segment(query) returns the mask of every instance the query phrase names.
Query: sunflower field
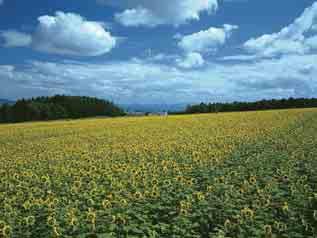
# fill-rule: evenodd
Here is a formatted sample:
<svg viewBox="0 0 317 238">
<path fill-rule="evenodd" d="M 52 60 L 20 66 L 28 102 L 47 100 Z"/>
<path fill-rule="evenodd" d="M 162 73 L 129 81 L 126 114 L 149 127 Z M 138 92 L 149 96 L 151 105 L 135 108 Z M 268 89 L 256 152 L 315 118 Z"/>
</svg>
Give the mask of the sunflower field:
<svg viewBox="0 0 317 238">
<path fill-rule="evenodd" d="M 94 119 L 0 125 L 0 237 L 76 237 L 80 238 L 89 237 L 107 238 L 124 237 L 164 237 L 168 238 L 223 237 L 251 237 L 278 238 L 317 237 L 317 109 L 290 110 L 212 114 L 160 117 L 131 117 L 111 119 Z"/>
</svg>

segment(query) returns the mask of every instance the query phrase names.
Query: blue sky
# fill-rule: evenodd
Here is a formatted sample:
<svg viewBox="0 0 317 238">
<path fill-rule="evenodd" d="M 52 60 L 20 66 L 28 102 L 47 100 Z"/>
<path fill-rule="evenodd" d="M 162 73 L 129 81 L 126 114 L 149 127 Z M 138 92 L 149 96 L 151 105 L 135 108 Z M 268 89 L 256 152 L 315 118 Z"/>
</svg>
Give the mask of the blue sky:
<svg viewBox="0 0 317 238">
<path fill-rule="evenodd" d="M 157 1 L 139 0 L 78 0 L 34 1 L 0 0 L 0 98 L 14 99 L 25 97 L 60 94 L 96 96 L 113 100 L 119 103 L 160 104 L 191 103 L 209 101 L 255 100 L 265 98 L 298 97 L 316 97 L 317 81 L 317 2 L 310 0 L 289 0 L 285 1 L 267 0 L 164 0 Z"/>
</svg>

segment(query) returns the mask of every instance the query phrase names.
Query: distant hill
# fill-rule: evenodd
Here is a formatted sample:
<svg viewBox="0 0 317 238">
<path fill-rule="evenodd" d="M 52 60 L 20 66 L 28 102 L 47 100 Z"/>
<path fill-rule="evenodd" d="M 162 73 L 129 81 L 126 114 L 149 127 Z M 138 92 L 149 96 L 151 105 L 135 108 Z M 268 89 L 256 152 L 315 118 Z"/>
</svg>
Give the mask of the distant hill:
<svg viewBox="0 0 317 238">
<path fill-rule="evenodd" d="M 125 115 L 125 111 L 112 102 L 96 98 L 89 97 L 57 95 L 52 97 L 40 97 L 29 99 L 23 99 L 18 101 L 11 105 L 4 105 L 0 107 L 0 122 L 9 123 L 14 122 L 37 121 L 49 120 L 86 118 L 89 117 L 116 117 Z M 3 102 L 9 102 L 7 100 Z"/>
<path fill-rule="evenodd" d="M 161 112 L 173 112 L 182 111 L 186 109 L 187 104 L 121 104 L 120 106 L 126 110 L 128 112 L 144 112 L 144 113 L 148 112 L 152 113 Z"/>
</svg>

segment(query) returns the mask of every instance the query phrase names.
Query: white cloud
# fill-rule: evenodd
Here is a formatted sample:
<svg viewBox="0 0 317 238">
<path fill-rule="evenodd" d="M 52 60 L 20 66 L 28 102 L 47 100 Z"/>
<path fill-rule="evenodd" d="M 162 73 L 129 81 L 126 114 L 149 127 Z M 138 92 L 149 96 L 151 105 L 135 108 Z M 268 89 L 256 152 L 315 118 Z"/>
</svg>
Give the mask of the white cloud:
<svg viewBox="0 0 317 238">
<path fill-rule="evenodd" d="M 1 85 L 6 85 L 6 89 L 0 87 L 0 95 L 5 98 L 38 96 L 42 94 L 49 95 L 57 93 L 62 93 L 76 95 L 90 95 L 112 99 L 116 101 L 125 102 L 156 101 L 168 96 L 170 101 L 173 95 L 169 95 L 169 92 L 185 87 L 188 82 L 182 82 L 182 73 L 175 68 L 158 64 L 154 64 L 142 61 L 130 60 L 132 61 L 102 63 L 96 64 L 73 62 L 62 62 L 58 63 L 48 62 L 31 62 L 18 69 L 14 70 L 13 77 L 0 77 Z M 15 88 L 15 90 L 7 91 L 7 88 Z M 1 74 L 1 66 L 0 68 L 0 76 Z M 14 96 L 12 92 L 16 93 Z"/>
<path fill-rule="evenodd" d="M 151 50 L 149 50 L 148 55 L 149 53 L 148 57 L 144 58 L 143 57 L 143 61 L 154 63 L 169 64 L 171 64 L 175 62 L 175 60 L 179 59 L 179 56 L 174 54 L 168 54 L 160 53 L 152 55 Z M 141 61 L 137 58 L 133 59 L 136 60 L 137 62 Z"/>
<path fill-rule="evenodd" d="M 194 68 L 198 68 L 204 65 L 205 63 L 205 62 L 203 58 L 200 54 L 196 52 L 192 52 L 187 54 L 184 59 L 179 59 L 176 61 L 179 67 L 185 68 L 187 69 Z"/>
<path fill-rule="evenodd" d="M 309 38 L 306 40 L 306 42 L 307 46 L 308 46 L 312 49 L 317 49 L 317 35 L 314 36 Z"/>
<path fill-rule="evenodd" d="M 0 72 L 10 72 L 14 71 L 15 67 L 12 65 L 0 65 Z"/>
<path fill-rule="evenodd" d="M 30 35 L 13 30 L 7 30 L 9 31 L 4 31 L 0 32 L 0 36 L 4 39 L 5 42 L 3 46 L 6 47 L 23 47 L 28 46 L 30 45 L 32 41 L 32 37 Z"/>
<path fill-rule="evenodd" d="M 38 18 L 39 23 L 34 33 L 30 36 L 15 31 L 3 32 L 2 35 L 5 41 L 5 46 L 9 47 L 24 46 L 30 45 L 33 49 L 44 52 L 49 53 L 65 55 L 88 56 L 98 56 L 109 52 L 116 46 L 116 38 L 104 29 L 104 24 L 99 22 L 88 21 L 79 15 L 71 13 L 56 12 L 56 16 L 42 16 Z"/>
<path fill-rule="evenodd" d="M 186 53 L 182 58 L 178 58 L 176 61 L 179 67 L 190 69 L 188 68 L 198 68 L 204 65 L 205 61 L 202 55 L 204 53 L 216 52 L 221 46 L 225 44 L 227 40 L 231 37 L 233 31 L 239 28 L 238 26 L 225 24 L 223 28 L 219 28 L 211 27 L 209 29 L 198 32 L 188 35 L 175 34 L 174 39 L 178 40 L 178 47 L 182 49 Z"/>
<path fill-rule="evenodd" d="M 190 35 L 186 35 L 182 37 L 178 44 L 178 46 L 182 49 L 187 52 L 213 52 L 217 50 L 220 46 L 224 45 L 226 41 L 231 37 L 232 31 L 238 28 L 237 26 L 229 25 L 224 25 L 223 28 L 217 28 L 211 27 L 207 30 L 198 32 Z"/>
<path fill-rule="evenodd" d="M 157 25 L 162 24 L 162 21 L 147 9 L 138 7 L 140 8 L 132 9 L 128 9 L 121 13 L 115 15 L 115 17 L 116 21 L 126 26 L 135 26 L 146 25 L 150 27 L 153 27 Z"/>
<path fill-rule="evenodd" d="M 13 65 L 0 65 L 0 79 L 3 78 L 12 78 L 13 75 L 11 74 L 14 72 L 15 68 Z"/>
<path fill-rule="evenodd" d="M 98 0 L 98 2 L 105 4 L 114 5 L 124 9 L 124 11 L 120 13 L 116 14 L 115 19 L 120 23 L 126 26 L 146 26 L 153 27 L 159 25 L 167 24 L 177 26 L 184 24 L 192 20 L 199 20 L 201 12 L 206 12 L 210 13 L 215 12 L 218 8 L 218 0 L 162 0 L 158 1 L 140 0 L 118 0 L 114 1 L 110 0 Z"/>
<path fill-rule="evenodd" d="M 317 61 L 317 55 L 287 55 L 289 56 L 284 56 L 278 59 L 268 59 L 262 60 L 252 63 L 237 64 L 231 65 L 230 69 L 227 73 L 231 75 L 232 80 L 236 82 L 241 91 L 245 90 L 245 93 L 252 92 L 258 92 L 259 96 L 267 92 L 275 92 L 276 95 L 272 94 L 272 97 L 287 95 L 288 96 L 302 96 L 309 97 L 316 93 L 317 87 L 317 80 L 312 79 L 317 75 L 317 66 L 311 63 Z"/>
<path fill-rule="evenodd" d="M 200 70 L 192 69 L 183 70 L 172 64 L 155 63 L 140 59 L 116 62 L 94 63 L 81 63 L 72 61 L 58 62 L 43 62 L 35 61 L 19 66 L 6 66 L 0 67 L 0 84 L 6 87 L 0 87 L 0 96 L 5 98 L 22 97 L 27 97 L 60 93 L 75 95 L 88 95 L 111 99 L 120 103 L 173 103 L 209 101 L 256 100 L 264 98 L 297 97 L 303 96 L 311 97 L 317 94 L 317 65 L 313 63 L 317 61 L 317 54 L 313 55 L 299 55 L 283 56 L 277 59 L 269 59 L 238 63 L 223 64 L 215 63 L 206 63 Z"/>
<path fill-rule="evenodd" d="M 101 24 L 97 22 L 87 21 L 79 15 L 70 13 L 57 12 L 55 16 L 42 16 L 38 18 L 39 24 L 34 35 L 32 44 L 35 49 L 46 52 L 51 53 L 71 55 L 90 56 L 95 56 L 107 53 L 116 45 L 116 41 L 114 37 L 112 37 L 110 33 L 105 31 L 105 30 Z"/>
<path fill-rule="evenodd" d="M 314 49 L 317 49 L 316 36 L 317 10 L 317 1 L 312 6 L 307 8 L 300 17 L 295 20 L 292 24 L 284 28 L 278 33 L 268 34 L 261 36 L 257 38 L 253 38 L 249 40 L 244 44 L 244 48 L 251 53 L 256 54 L 260 57 L 272 57 L 285 54 L 297 54 L 302 55 L 310 52 Z"/>
<path fill-rule="evenodd" d="M 225 56 L 219 59 L 219 60 L 224 61 L 249 61 L 257 59 L 258 58 L 254 55 L 233 55 L 231 56 Z"/>
</svg>

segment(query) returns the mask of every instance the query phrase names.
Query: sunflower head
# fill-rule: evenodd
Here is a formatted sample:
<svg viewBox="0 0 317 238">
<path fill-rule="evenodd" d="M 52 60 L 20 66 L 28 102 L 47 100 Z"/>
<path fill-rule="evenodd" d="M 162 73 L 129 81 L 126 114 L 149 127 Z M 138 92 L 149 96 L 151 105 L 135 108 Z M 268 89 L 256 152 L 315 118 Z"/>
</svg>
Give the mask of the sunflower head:
<svg viewBox="0 0 317 238">
<path fill-rule="evenodd" d="M 272 226 L 270 225 L 266 225 L 265 224 L 264 229 L 266 235 L 271 235 L 272 233 Z"/>
<path fill-rule="evenodd" d="M 26 221 L 27 226 L 33 226 L 34 225 L 36 220 L 34 216 L 29 216 L 25 218 L 25 223 Z"/>
<path fill-rule="evenodd" d="M 282 209 L 284 212 L 288 212 L 289 208 L 287 201 L 286 203 L 285 201 L 282 207 Z"/>
<path fill-rule="evenodd" d="M 255 185 L 257 181 L 256 177 L 255 176 L 251 176 L 249 179 L 249 183 L 253 185 Z"/>
<path fill-rule="evenodd" d="M 56 220 L 53 216 L 49 216 L 47 219 L 47 225 L 52 227 L 53 226 L 57 225 L 56 224 Z"/>
<path fill-rule="evenodd" d="M 11 226 L 7 225 L 6 225 L 2 228 L 2 232 L 1 233 L 3 237 L 10 237 L 12 234 L 12 230 Z"/>
<path fill-rule="evenodd" d="M 138 200 L 141 199 L 142 199 L 143 196 L 141 192 L 135 192 L 134 194 L 134 198 Z"/>
<path fill-rule="evenodd" d="M 254 215 L 254 211 L 251 209 L 246 207 L 246 209 L 245 207 L 242 211 L 241 209 L 241 215 L 245 217 L 245 218 L 252 219 L 253 219 Z"/>
</svg>

